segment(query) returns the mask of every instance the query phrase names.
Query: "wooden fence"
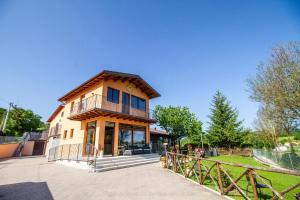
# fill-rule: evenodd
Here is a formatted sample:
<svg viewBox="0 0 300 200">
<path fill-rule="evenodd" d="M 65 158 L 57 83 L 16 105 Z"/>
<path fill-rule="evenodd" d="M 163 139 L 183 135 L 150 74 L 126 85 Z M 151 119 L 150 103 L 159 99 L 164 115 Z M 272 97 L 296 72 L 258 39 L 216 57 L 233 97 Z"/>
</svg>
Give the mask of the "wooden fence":
<svg viewBox="0 0 300 200">
<path fill-rule="evenodd" d="M 200 184 L 204 186 L 208 179 L 216 189 L 221 195 L 229 195 L 235 188 L 238 194 L 245 199 L 255 199 L 255 200 L 259 199 L 263 195 L 260 191 L 261 188 L 265 188 L 270 190 L 272 194 L 269 199 L 275 200 L 276 199 L 286 199 L 284 196 L 293 190 L 300 187 L 300 181 L 280 191 L 276 190 L 270 181 L 266 178 L 261 175 L 260 172 L 270 172 L 280 174 L 292 175 L 300 178 L 300 173 L 293 171 L 287 171 L 276 169 L 271 169 L 251 166 L 207 159 L 199 158 L 194 156 L 190 156 L 176 153 L 167 152 L 166 154 L 165 167 L 175 172 L 183 175 L 187 178 L 193 178 Z M 241 169 L 241 173 L 237 176 L 233 177 L 230 173 L 230 170 L 227 168 L 237 168 Z M 248 185 L 245 190 L 245 185 L 242 187 L 240 183 L 242 179 L 247 181 Z M 250 191 L 247 187 L 251 187 Z"/>
</svg>

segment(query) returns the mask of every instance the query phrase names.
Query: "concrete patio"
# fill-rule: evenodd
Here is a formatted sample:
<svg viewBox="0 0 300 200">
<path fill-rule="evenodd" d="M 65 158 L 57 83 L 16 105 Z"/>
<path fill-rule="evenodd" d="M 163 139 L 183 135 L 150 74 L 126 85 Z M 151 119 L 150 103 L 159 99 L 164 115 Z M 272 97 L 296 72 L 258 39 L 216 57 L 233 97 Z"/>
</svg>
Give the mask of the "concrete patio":
<svg viewBox="0 0 300 200">
<path fill-rule="evenodd" d="M 68 167 L 49 162 L 43 157 L 24 157 L 4 160 L 0 160 L 0 199 L 14 199 L 23 200 L 27 199 L 36 200 L 53 200 L 51 199 L 59 200 L 102 199 L 117 200 L 115 199 L 130 200 L 139 200 L 143 199 L 160 200 L 166 199 L 179 200 L 183 199 L 196 200 L 201 200 L 226 199 L 198 185 L 194 184 L 175 174 L 161 168 L 158 163 L 117 170 L 98 173 L 89 173 L 85 170 Z"/>
</svg>

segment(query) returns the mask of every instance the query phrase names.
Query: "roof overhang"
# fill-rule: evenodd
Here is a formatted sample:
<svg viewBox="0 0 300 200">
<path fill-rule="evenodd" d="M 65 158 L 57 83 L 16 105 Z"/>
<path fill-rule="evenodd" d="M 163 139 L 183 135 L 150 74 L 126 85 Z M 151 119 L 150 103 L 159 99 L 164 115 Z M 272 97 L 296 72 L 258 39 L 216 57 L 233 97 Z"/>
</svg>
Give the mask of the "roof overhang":
<svg viewBox="0 0 300 200">
<path fill-rule="evenodd" d="M 63 106 L 62 104 L 58 106 L 48 119 L 47 122 L 50 123 L 57 115 L 64 107 L 64 104 Z"/>
<path fill-rule="evenodd" d="M 83 83 L 74 89 L 70 91 L 63 96 L 57 100 L 63 102 L 72 97 L 76 95 L 86 89 L 92 86 L 100 81 L 104 81 L 111 80 L 117 81 L 119 80 L 123 82 L 128 81 L 133 84 L 147 94 L 150 99 L 153 98 L 159 97 L 160 95 L 156 90 L 152 88 L 149 84 L 138 75 L 126 73 L 112 71 L 104 70 L 98 74 Z"/>
</svg>

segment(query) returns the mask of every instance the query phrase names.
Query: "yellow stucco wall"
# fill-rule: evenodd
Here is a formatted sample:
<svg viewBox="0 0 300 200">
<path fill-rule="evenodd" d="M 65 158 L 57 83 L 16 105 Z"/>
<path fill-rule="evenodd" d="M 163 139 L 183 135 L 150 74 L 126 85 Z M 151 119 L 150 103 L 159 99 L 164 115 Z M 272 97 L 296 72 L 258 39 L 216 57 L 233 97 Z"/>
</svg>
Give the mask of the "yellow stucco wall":
<svg viewBox="0 0 300 200">
<path fill-rule="evenodd" d="M 102 150 L 104 142 L 104 132 L 105 122 L 115 122 L 116 127 L 118 127 L 119 123 L 146 127 L 146 143 L 148 144 L 150 140 L 150 136 L 149 123 L 119 119 L 115 118 L 107 117 L 99 117 L 82 121 L 76 121 L 68 119 L 70 112 L 72 102 L 77 103 L 80 101 L 80 97 L 84 94 L 86 98 L 96 95 L 100 95 L 105 99 L 107 95 L 107 88 L 109 87 L 120 90 L 119 97 L 118 111 L 121 112 L 122 100 L 122 91 L 138 97 L 142 98 L 146 100 L 146 110 L 149 111 L 149 99 L 147 95 L 142 91 L 138 88 L 134 86 L 129 89 L 128 85 L 131 84 L 127 81 L 124 82 L 118 81 L 109 80 L 105 82 L 101 81 L 73 97 L 69 99 L 65 102 L 65 106 L 50 123 L 50 128 L 55 126 L 57 122 L 62 125 L 61 131 L 61 135 L 60 144 L 69 144 L 84 143 L 86 130 L 86 126 L 87 122 L 97 121 L 96 135 L 96 139 L 95 146 Z M 70 138 L 70 130 L 74 128 L 73 138 Z M 118 141 L 117 135 L 117 131 L 114 136 L 114 142 Z M 64 131 L 67 131 L 67 137 L 63 139 Z M 116 151 L 118 145 L 114 145 L 114 151 Z M 61 116 L 61 112 L 65 112 L 63 116 Z"/>
</svg>

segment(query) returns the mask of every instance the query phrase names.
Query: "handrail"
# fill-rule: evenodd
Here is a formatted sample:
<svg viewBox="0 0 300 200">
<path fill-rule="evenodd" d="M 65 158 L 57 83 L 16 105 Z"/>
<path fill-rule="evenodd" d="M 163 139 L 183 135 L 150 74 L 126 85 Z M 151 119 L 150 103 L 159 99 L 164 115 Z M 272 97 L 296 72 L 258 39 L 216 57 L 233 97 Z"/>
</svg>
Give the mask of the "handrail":
<svg viewBox="0 0 300 200">
<path fill-rule="evenodd" d="M 272 192 L 272 199 L 284 199 L 285 195 L 295 189 L 300 187 L 300 181 L 280 191 L 275 190 L 273 185 L 265 181 L 263 176 L 256 172 L 260 171 L 285 174 L 300 177 L 300 172 L 282 170 L 278 169 L 270 169 L 259 167 L 214 160 L 202 158 L 194 156 L 186 155 L 178 153 L 170 152 L 166 152 L 166 157 L 164 166 L 168 169 L 172 170 L 176 173 L 181 173 L 187 178 L 194 176 L 200 185 L 204 185 L 205 180 L 210 179 L 215 186 L 217 191 L 222 195 L 228 194 L 230 192 L 235 188 L 243 198 L 247 199 L 251 199 L 248 195 L 248 188 L 250 185 L 252 189 L 253 199 L 257 200 L 260 195 L 256 182 L 259 180 L 263 183 L 264 187 L 268 189 Z M 244 168 L 239 176 L 233 177 L 229 172 L 232 167 L 237 167 Z M 248 185 L 246 189 L 244 188 L 245 186 L 238 183 L 243 177 L 246 177 L 248 181 Z M 224 167 L 224 165 L 231 166 L 230 170 Z M 213 163 L 208 165 L 206 161 L 212 162 Z"/>
<path fill-rule="evenodd" d="M 50 148 L 49 151 L 48 157 L 48 161 L 66 160 L 81 161 L 86 161 L 89 165 L 94 167 L 94 172 L 96 165 L 97 159 L 100 154 L 100 152 L 94 145 L 90 144 L 76 143 L 78 144 L 65 144 Z"/>
</svg>

